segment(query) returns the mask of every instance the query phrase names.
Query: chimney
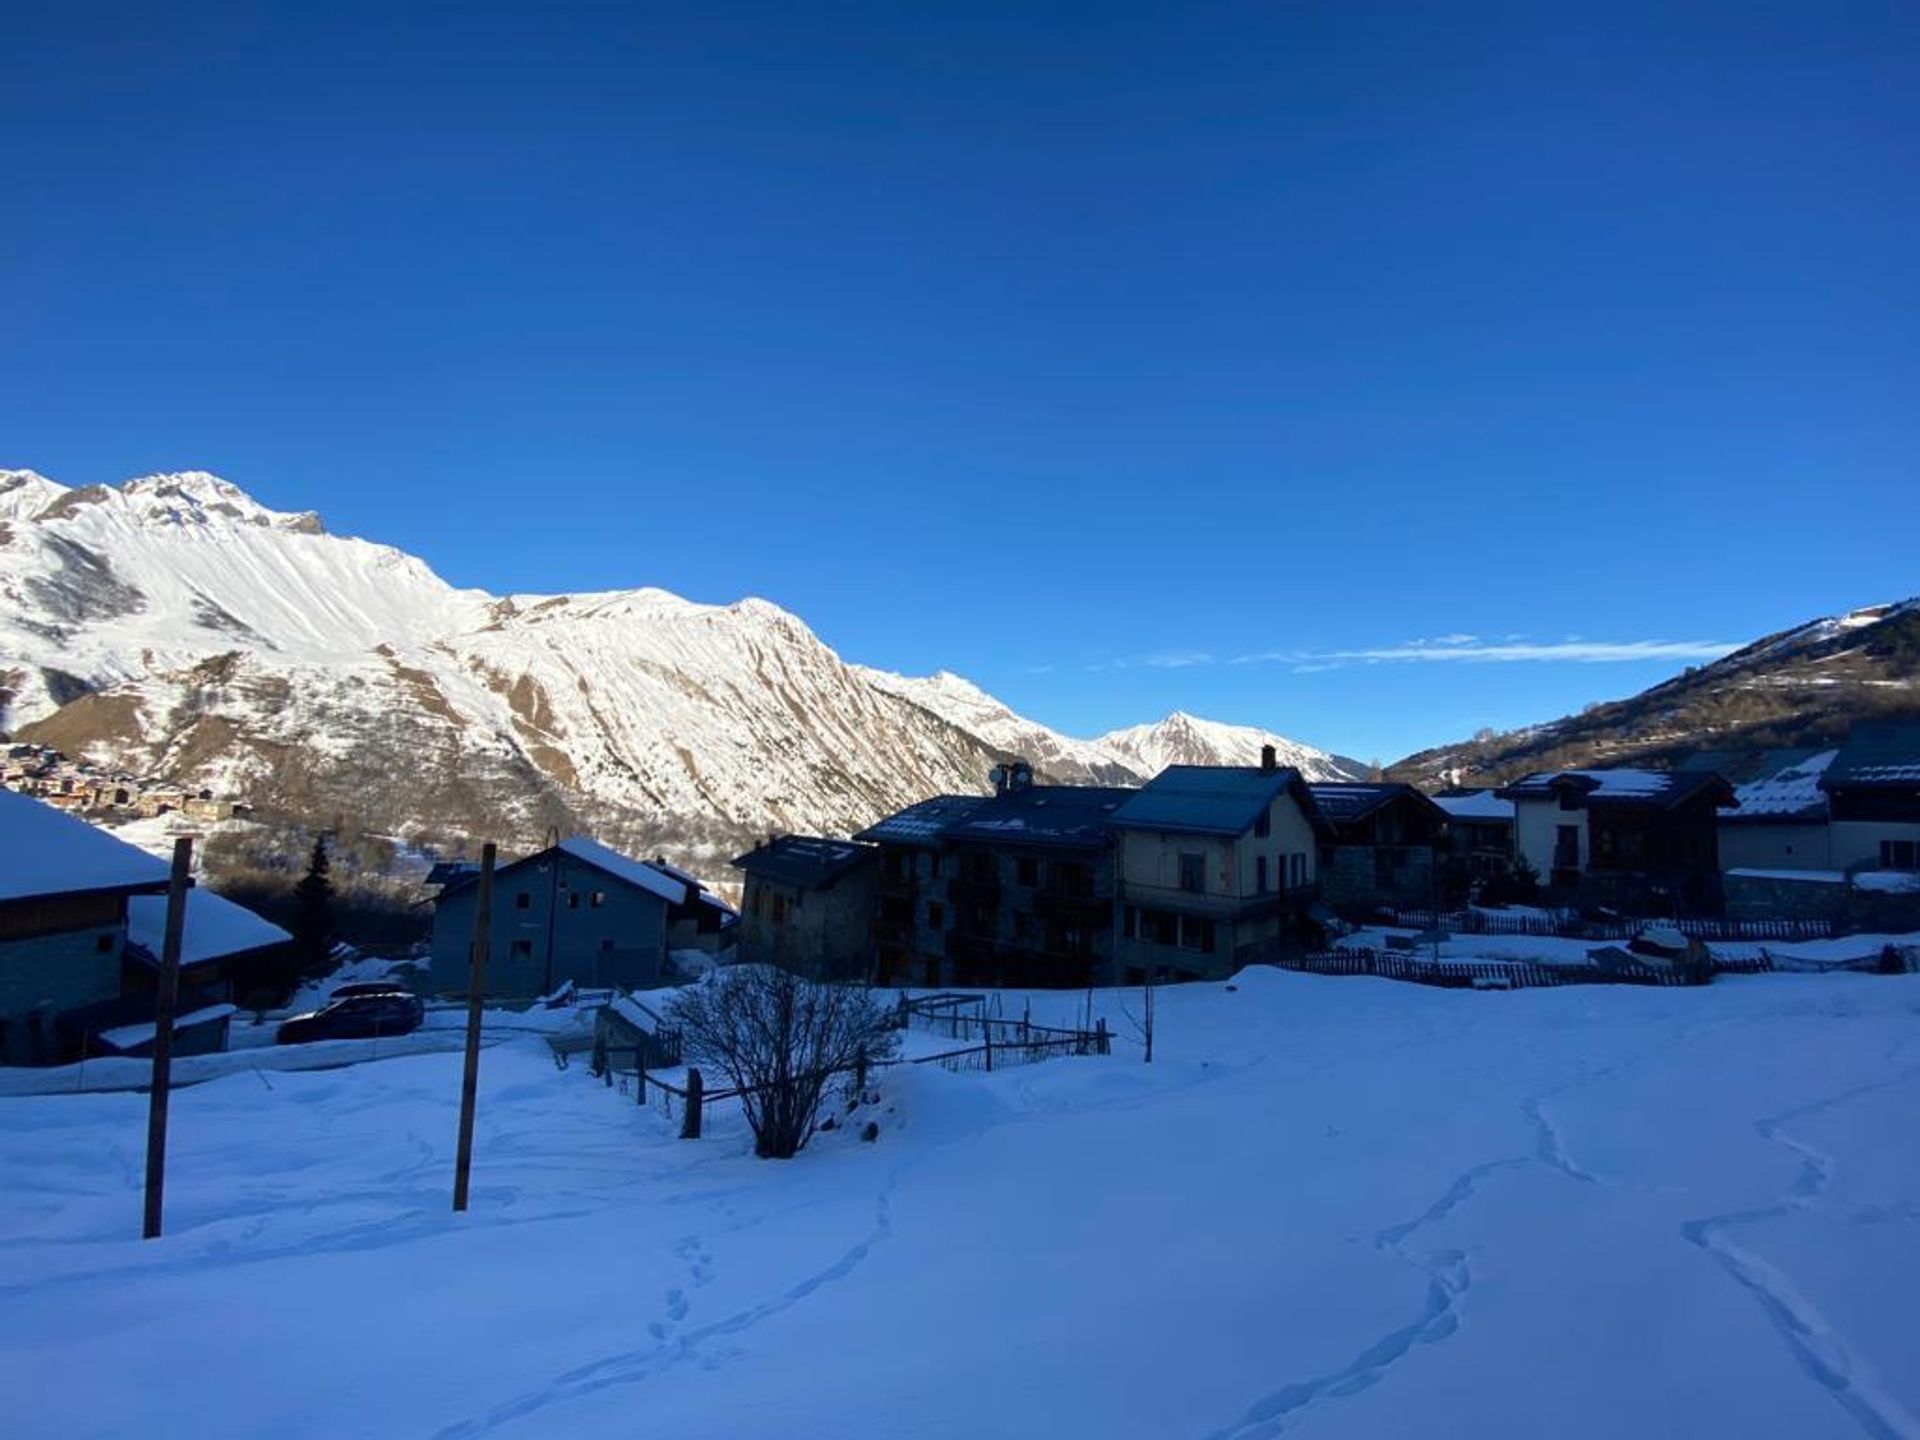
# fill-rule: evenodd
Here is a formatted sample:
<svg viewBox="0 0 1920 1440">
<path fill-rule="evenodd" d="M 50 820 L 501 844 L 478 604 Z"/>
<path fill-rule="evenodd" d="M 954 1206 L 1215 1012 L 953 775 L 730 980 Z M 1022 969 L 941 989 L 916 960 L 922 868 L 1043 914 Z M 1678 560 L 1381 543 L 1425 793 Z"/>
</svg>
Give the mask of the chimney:
<svg viewBox="0 0 1920 1440">
<path fill-rule="evenodd" d="M 1277 754 L 1275 746 L 1269 743 L 1262 746 L 1261 755 L 1261 772 L 1266 773 L 1273 773 L 1277 768 Z"/>
<path fill-rule="evenodd" d="M 1021 791 L 1030 790 L 1032 786 L 1032 768 L 1026 761 L 1016 761 L 1009 769 L 1007 787 L 1009 791 Z"/>
</svg>

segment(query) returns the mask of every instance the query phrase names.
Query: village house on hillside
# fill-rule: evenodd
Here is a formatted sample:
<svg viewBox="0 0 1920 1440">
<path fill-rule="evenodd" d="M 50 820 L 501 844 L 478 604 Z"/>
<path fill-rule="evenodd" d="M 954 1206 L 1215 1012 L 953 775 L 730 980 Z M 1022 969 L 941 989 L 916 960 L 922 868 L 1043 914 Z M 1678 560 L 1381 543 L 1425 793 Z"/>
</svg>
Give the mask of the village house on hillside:
<svg viewBox="0 0 1920 1440">
<path fill-rule="evenodd" d="M 995 794 L 987 797 L 940 796 L 912 806 L 863 831 L 855 838 L 878 846 L 876 957 L 881 984 L 1071 986 L 1104 983 L 1114 970 L 1113 814 L 1134 791 L 1101 787 L 1034 785 L 1029 765 L 1015 761 L 994 771 Z"/>
<path fill-rule="evenodd" d="M 1117 867 L 1122 930 L 1117 945 L 1120 980 L 1130 984 L 1152 975 L 1174 978 L 1212 978 L 1267 957 L 1294 939 L 1317 892 L 1317 849 L 1311 794 L 1296 769 L 1278 766 L 1269 745 L 1259 767 L 1171 766 L 1125 800 L 1110 818 L 1119 838 Z"/>
<path fill-rule="evenodd" d="M 1737 804 L 1732 787 L 1718 773 L 1629 769 L 1596 769 L 1532 774 L 1496 793 L 1515 803 L 1515 849 L 1558 897 L 1568 902 L 1607 906 L 1638 914 L 1712 914 L 1721 908 L 1718 850 L 1718 808 Z"/>
<path fill-rule="evenodd" d="M 772 964 L 818 981 L 856 981 L 871 978 L 874 910 L 878 852 L 871 844 L 801 835 L 771 837 L 731 862 L 744 876 L 738 959 L 744 963 Z"/>
<path fill-rule="evenodd" d="M 246 812 L 246 805 L 218 797 L 210 788 L 191 789 L 157 779 L 104 770 L 87 761 L 73 759 L 50 747 L 32 743 L 7 745 L 0 757 L 0 787 L 36 797 L 61 810 L 145 819 L 175 812 L 201 823 L 216 822 Z"/>
<path fill-rule="evenodd" d="M 0 1063 L 57 1063 L 90 1055 L 146 1053 L 155 1036 L 156 978 L 163 941 L 169 865 L 40 800 L 0 791 Z M 271 964 L 291 941 L 286 932 L 222 897 L 197 889 L 189 890 L 182 934 L 180 998 L 174 1027 L 176 1050 L 183 1055 L 224 1048 L 237 976 L 244 985 L 250 967 Z"/>
<path fill-rule="evenodd" d="M 659 985 L 666 979 L 670 935 L 676 912 L 694 902 L 697 892 L 683 879 L 582 836 L 561 841 L 500 868 L 495 874 L 484 991 L 488 996 L 521 998 L 549 994 L 569 981 L 584 987 L 636 988 Z M 435 991 L 448 994 L 467 993 L 478 888 L 476 871 L 448 872 L 448 882 L 435 899 L 431 969 Z"/>
<path fill-rule="evenodd" d="M 1318 882 L 1321 899 L 1337 910 L 1360 911 L 1380 906 L 1405 907 L 1436 905 L 1439 899 L 1440 863 L 1448 827 L 1447 813 L 1413 785 L 1399 783 L 1311 782 L 1306 787 L 1312 799 L 1319 846 Z"/>
</svg>

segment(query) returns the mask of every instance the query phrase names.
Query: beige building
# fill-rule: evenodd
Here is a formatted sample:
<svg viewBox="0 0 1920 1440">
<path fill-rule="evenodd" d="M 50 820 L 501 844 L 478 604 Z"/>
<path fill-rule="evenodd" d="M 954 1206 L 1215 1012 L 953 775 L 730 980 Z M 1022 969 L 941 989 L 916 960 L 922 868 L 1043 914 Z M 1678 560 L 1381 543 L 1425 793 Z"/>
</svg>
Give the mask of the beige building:
<svg viewBox="0 0 1920 1440">
<path fill-rule="evenodd" d="M 1115 810 L 1117 896 L 1121 920 L 1115 955 L 1121 983 L 1137 983 L 1150 974 L 1174 979 L 1216 977 L 1268 957 L 1293 941 L 1304 909 L 1316 895 L 1316 841 L 1309 794 L 1298 771 L 1277 765 L 1269 746 L 1259 767 L 1171 766 Z"/>
</svg>

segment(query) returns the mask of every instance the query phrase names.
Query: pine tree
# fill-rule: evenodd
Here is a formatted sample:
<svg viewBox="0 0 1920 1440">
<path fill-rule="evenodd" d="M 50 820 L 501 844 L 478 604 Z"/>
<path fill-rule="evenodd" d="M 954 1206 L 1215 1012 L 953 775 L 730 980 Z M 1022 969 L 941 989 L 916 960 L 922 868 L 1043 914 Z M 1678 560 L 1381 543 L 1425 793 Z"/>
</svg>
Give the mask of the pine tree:
<svg viewBox="0 0 1920 1440">
<path fill-rule="evenodd" d="M 316 836 L 306 872 L 294 888 L 295 915 L 293 921 L 294 939 L 301 971 L 313 974 L 323 968 L 334 940 L 333 898 L 334 887 L 330 879 L 330 862 L 324 832 Z"/>
</svg>

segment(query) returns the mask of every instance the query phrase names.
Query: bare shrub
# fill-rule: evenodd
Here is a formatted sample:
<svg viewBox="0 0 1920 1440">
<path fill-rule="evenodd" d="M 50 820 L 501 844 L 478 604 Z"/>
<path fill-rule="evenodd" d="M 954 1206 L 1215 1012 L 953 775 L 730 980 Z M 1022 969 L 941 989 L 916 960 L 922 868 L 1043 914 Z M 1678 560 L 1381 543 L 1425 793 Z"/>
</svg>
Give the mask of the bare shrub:
<svg viewBox="0 0 1920 1440">
<path fill-rule="evenodd" d="M 682 992 L 673 1009 L 688 1059 L 718 1069 L 741 1094 L 743 1107 L 756 1139 L 756 1154 L 766 1158 L 792 1158 L 813 1135 L 822 1101 L 835 1075 L 893 1055 L 899 1043 L 890 1012 L 864 987 L 818 984 L 769 966 L 740 966 L 713 971 L 703 982 Z"/>
</svg>

